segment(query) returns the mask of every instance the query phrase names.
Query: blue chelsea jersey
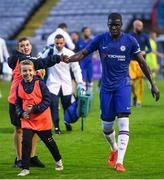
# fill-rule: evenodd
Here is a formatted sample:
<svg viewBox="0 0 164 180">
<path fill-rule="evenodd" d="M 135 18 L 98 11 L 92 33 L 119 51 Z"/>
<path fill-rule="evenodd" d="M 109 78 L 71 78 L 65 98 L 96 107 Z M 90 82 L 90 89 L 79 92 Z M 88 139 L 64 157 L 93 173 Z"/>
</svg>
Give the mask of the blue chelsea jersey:
<svg viewBox="0 0 164 180">
<path fill-rule="evenodd" d="M 152 51 L 149 39 L 149 37 L 146 33 L 142 32 L 138 34 L 133 32 L 131 33 L 130 33 L 137 41 L 139 44 L 141 51 L 147 51 L 145 52 L 150 53 Z"/>
<path fill-rule="evenodd" d="M 140 49 L 139 45 L 135 39 L 131 35 L 124 33 L 121 34 L 120 37 L 115 40 L 112 39 L 110 34 L 111 33 L 107 32 L 97 36 L 96 37 L 86 48 L 89 53 L 91 53 L 96 50 L 98 50 L 100 55 L 102 66 L 102 78 L 101 91 L 106 92 L 115 90 L 120 87 L 124 84 L 130 84 L 129 71 L 129 64 L 131 59 L 134 54 L 136 54 L 140 53 Z"/>
<path fill-rule="evenodd" d="M 92 63 L 92 56 L 93 54 L 92 53 L 88 55 L 80 61 L 80 65 L 82 65 L 82 67 L 88 64 Z M 78 44 L 79 50 L 80 50 L 84 49 L 89 43 L 90 45 L 90 41 L 91 43 L 92 39 L 87 40 L 89 41 L 84 41 L 82 38 L 79 42 L 78 40 Z"/>
</svg>

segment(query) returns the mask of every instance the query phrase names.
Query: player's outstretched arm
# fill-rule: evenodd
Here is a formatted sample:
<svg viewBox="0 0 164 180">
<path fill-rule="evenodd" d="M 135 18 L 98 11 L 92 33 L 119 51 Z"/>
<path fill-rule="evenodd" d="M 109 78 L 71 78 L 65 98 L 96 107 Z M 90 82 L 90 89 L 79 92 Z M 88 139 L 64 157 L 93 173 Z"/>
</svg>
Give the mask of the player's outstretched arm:
<svg viewBox="0 0 164 180">
<path fill-rule="evenodd" d="M 8 64 L 11 69 L 14 69 L 16 66 L 18 59 L 21 60 L 26 60 L 27 58 L 27 56 L 16 50 L 15 49 L 12 53 L 12 54 L 8 59 Z"/>
<path fill-rule="evenodd" d="M 62 62 L 69 63 L 69 57 L 66 55 L 61 54 L 60 58 Z"/>
<path fill-rule="evenodd" d="M 53 66 L 58 63 L 60 63 L 61 59 L 62 58 L 58 55 L 50 55 L 52 56 L 48 56 L 45 58 L 40 58 L 32 57 L 30 56 L 29 60 L 33 61 L 34 65 L 34 66 L 36 70 L 41 69 L 47 68 Z"/>
<path fill-rule="evenodd" d="M 151 72 L 146 62 L 141 53 L 137 55 L 137 60 L 143 72 L 149 81 L 151 85 L 151 92 L 156 101 L 158 101 L 160 97 L 160 92 L 157 86 L 156 87 L 156 83 L 152 80 L 152 77 Z"/>
<path fill-rule="evenodd" d="M 74 54 L 74 55 L 64 59 L 62 60 L 66 63 L 73 62 L 75 62 L 79 61 L 88 55 L 88 53 L 87 49 L 84 49 L 80 51 Z"/>
</svg>

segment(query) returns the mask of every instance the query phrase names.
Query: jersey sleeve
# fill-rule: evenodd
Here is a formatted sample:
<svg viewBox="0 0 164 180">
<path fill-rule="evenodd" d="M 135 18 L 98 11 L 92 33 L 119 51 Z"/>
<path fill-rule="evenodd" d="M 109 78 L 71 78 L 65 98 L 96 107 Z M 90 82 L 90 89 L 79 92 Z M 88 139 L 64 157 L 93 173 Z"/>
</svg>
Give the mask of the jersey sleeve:
<svg viewBox="0 0 164 180">
<path fill-rule="evenodd" d="M 46 110 L 50 105 L 51 100 L 51 96 L 49 91 L 45 83 L 41 80 L 40 79 L 39 83 L 42 95 L 42 101 L 38 104 L 33 106 L 32 108 L 32 112 L 35 114 L 40 113 Z"/>
<path fill-rule="evenodd" d="M 145 37 L 146 41 L 146 48 L 147 46 L 146 50 L 147 48 L 146 53 L 149 53 L 153 50 L 152 49 L 149 39 L 148 35 L 146 33 Z"/>
<path fill-rule="evenodd" d="M 77 83 L 82 83 L 83 82 L 82 77 L 81 69 L 79 63 L 77 62 L 72 62 L 74 63 L 70 63 L 71 68 L 74 74 L 75 79 Z"/>
<path fill-rule="evenodd" d="M 16 66 L 18 60 L 21 61 L 28 59 L 30 58 L 25 55 L 21 53 L 16 50 L 15 49 L 12 53 L 12 54 L 8 59 L 8 66 L 12 69 L 14 69 Z"/>
<path fill-rule="evenodd" d="M 21 104 L 23 104 L 22 100 L 19 96 L 18 94 L 18 90 L 19 86 L 17 86 L 16 91 L 16 101 L 15 106 L 16 108 L 16 112 L 19 118 L 22 117 L 23 111 L 24 113 L 23 109 L 23 105 Z"/>
<path fill-rule="evenodd" d="M 97 50 L 98 50 L 99 44 L 101 37 L 100 39 L 100 35 L 99 35 L 95 37 L 86 47 L 88 54 L 89 54 Z"/>
<path fill-rule="evenodd" d="M 134 37 L 131 36 L 132 49 L 132 53 L 135 55 L 140 53 L 141 52 L 140 47 L 137 41 Z"/>
</svg>

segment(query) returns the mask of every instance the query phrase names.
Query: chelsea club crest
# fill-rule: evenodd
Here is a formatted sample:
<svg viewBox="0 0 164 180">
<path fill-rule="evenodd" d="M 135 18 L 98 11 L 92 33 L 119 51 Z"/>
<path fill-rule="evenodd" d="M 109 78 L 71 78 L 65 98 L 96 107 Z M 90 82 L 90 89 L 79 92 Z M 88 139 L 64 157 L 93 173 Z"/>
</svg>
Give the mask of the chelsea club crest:
<svg viewBox="0 0 164 180">
<path fill-rule="evenodd" d="M 120 48 L 121 51 L 125 51 L 126 49 L 126 48 L 123 44 Z"/>
</svg>

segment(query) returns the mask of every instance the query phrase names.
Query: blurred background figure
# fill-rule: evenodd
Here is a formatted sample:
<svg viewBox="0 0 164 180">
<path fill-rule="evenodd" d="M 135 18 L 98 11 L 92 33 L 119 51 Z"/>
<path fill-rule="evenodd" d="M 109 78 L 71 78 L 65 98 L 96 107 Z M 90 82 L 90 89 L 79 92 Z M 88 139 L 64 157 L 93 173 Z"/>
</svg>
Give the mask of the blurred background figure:
<svg viewBox="0 0 164 180">
<path fill-rule="evenodd" d="M 74 52 L 78 52 L 80 49 L 79 44 L 82 44 L 80 43 L 82 40 L 80 36 L 80 33 L 77 31 L 73 31 L 71 34 L 71 36 L 72 40 L 75 45 L 75 47 Z"/>
<path fill-rule="evenodd" d="M 7 60 L 9 56 L 8 49 L 7 51 L 6 43 L 4 39 L 0 38 L 0 98 L 2 98 L 1 85 L 2 83 L 3 73 L 6 69 L 7 70 L 5 65 L 4 67 L 4 62 L 7 62 Z"/>
<path fill-rule="evenodd" d="M 81 37 L 79 32 L 78 31 L 74 31 L 72 32 L 71 33 L 71 38 L 73 42 L 75 45 L 75 49 L 72 51 L 77 52 L 80 50 L 79 44 L 80 46 L 81 43 L 79 42 L 83 41 Z M 71 75 L 73 90 L 73 94 L 76 95 L 76 84 L 77 86 L 76 81 L 74 75 L 74 74 L 70 68 L 70 71 Z"/>
<path fill-rule="evenodd" d="M 133 100 L 133 105 L 137 107 L 141 107 L 142 105 L 142 99 L 144 87 L 144 79 L 143 81 L 144 75 L 138 63 L 135 59 L 135 57 L 134 56 L 132 60 L 130 63 L 129 70 L 131 81 L 132 90 Z M 140 46 L 141 52 L 145 59 L 147 54 L 151 52 L 151 47 L 148 35 L 147 34 L 143 32 L 143 22 L 140 20 L 135 20 L 133 23 L 133 31 L 131 34 L 137 41 Z"/>
<path fill-rule="evenodd" d="M 91 92 L 92 92 L 93 84 L 93 66 L 92 59 L 93 53 L 91 53 L 80 61 L 80 65 L 82 72 L 83 80 L 85 84 L 86 88 L 86 90 L 90 91 Z M 82 33 L 82 39 L 78 44 L 79 50 L 83 49 L 85 47 L 92 41 L 93 37 L 91 29 L 88 27 L 83 27 L 81 31 Z"/>
<path fill-rule="evenodd" d="M 151 31 L 153 32 L 150 32 L 150 42 L 152 50 L 152 52 L 151 52 L 146 56 L 146 60 L 152 73 L 153 78 L 154 80 L 157 76 L 159 71 L 159 66 L 158 62 L 157 57 L 164 58 L 164 54 L 159 52 L 158 53 L 156 40 L 157 36 L 157 33 L 155 31 Z"/>
<path fill-rule="evenodd" d="M 61 103 L 64 110 L 65 111 L 75 100 L 75 99 L 72 94 L 73 94 L 73 91 L 71 77 L 70 70 L 71 68 L 77 84 L 77 88 L 81 86 L 82 86 L 83 81 L 82 80 L 82 76 L 80 67 L 78 62 L 74 63 L 67 64 L 63 62 L 60 62 L 60 63 L 54 66 L 47 69 L 47 77 L 46 84 L 51 94 L 51 110 L 52 120 L 55 128 L 54 132 L 56 133 L 54 134 L 61 134 L 61 131 L 59 121 L 60 117 L 59 116 L 59 101 L 61 98 Z M 73 55 L 74 53 L 73 51 L 65 47 L 65 43 L 63 35 L 57 34 L 54 40 L 54 44 L 53 48 L 52 46 L 43 53 L 41 57 L 44 58 L 49 56 L 53 54 L 54 56 L 55 54 L 59 55 L 63 54 L 69 56 Z M 67 131 L 72 131 L 72 126 L 65 121 L 64 120 L 65 126 Z"/>
<path fill-rule="evenodd" d="M 47 45 L 50 46 L 48 45 L 52 45 L 54 44 L 54 40 L 56 35 L 61 34 L 64 38 L 66 46 L 70 49 L 73 50 L 75 49 L 75 46 L 70 36 L 67 31 L 68 28 L 66 23 L 60 23 L 58 26 L 58 27 L 54 32 L 50 34 L 47 40 Z"/>
</svg>

